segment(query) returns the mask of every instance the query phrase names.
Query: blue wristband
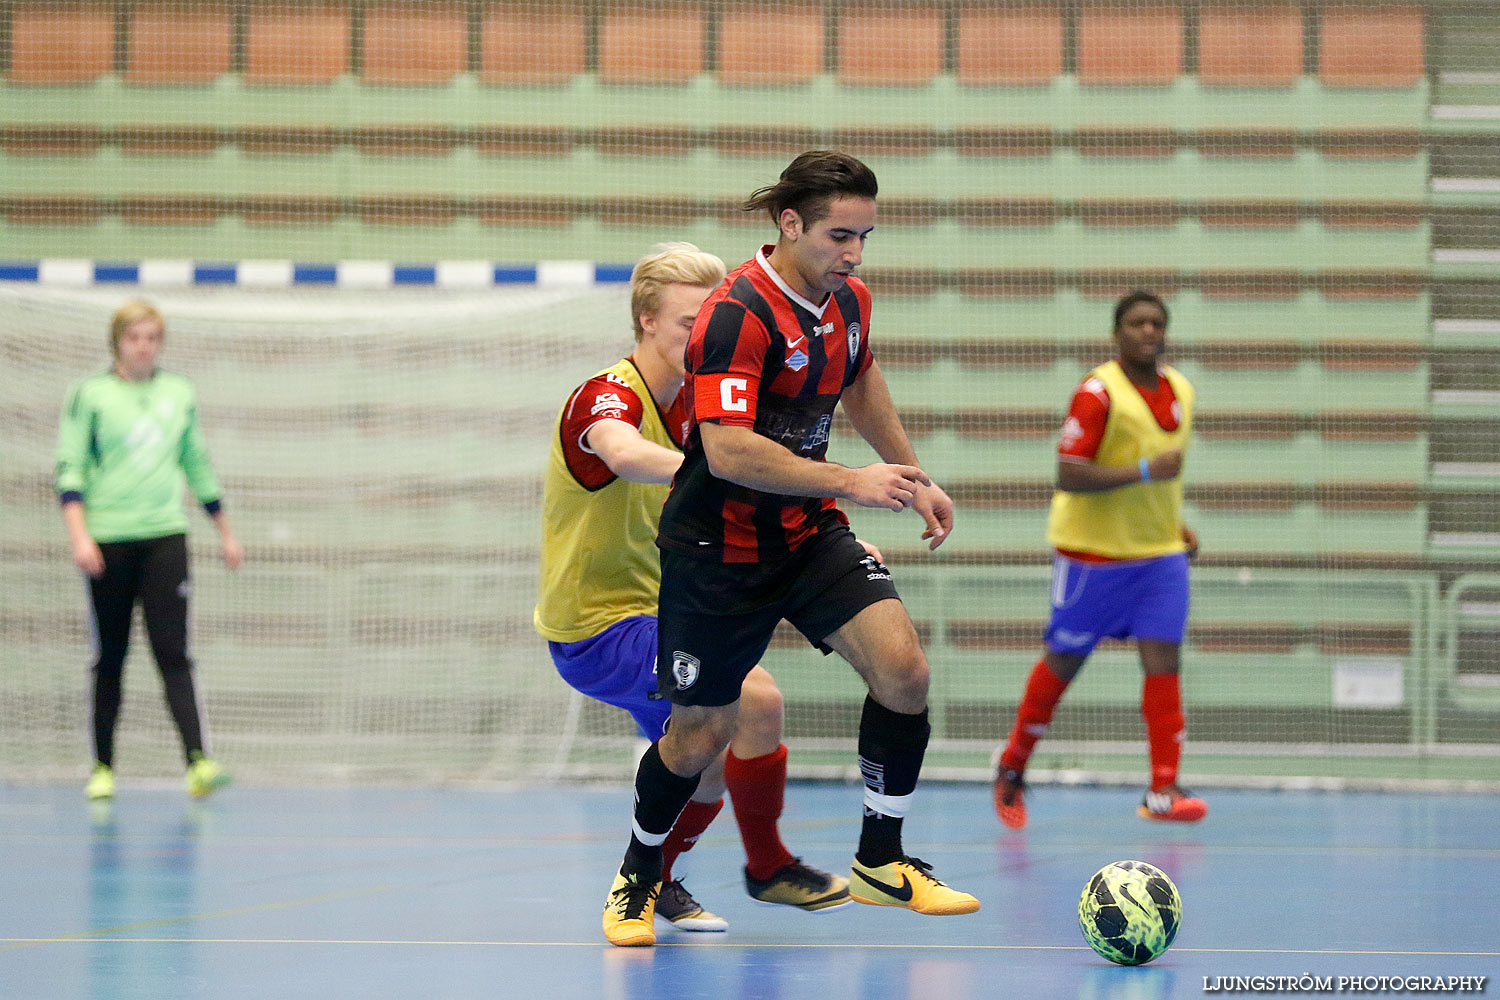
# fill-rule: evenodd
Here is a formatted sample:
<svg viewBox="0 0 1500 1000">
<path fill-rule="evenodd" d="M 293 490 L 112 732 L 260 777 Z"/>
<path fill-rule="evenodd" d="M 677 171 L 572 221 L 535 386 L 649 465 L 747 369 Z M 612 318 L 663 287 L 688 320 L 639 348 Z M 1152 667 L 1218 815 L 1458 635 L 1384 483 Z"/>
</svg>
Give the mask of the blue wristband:
<svg viewBox="0 0 1500 1000">
<path fill-rule="evenodd" d="M 1140 474 L 1140 481 L 1143 483 L 1149 483 L 1151 479 L 1149 472 L 1149 460 L 1143 457 L 1139 461 L 1138 467 Z"/>
</svg>

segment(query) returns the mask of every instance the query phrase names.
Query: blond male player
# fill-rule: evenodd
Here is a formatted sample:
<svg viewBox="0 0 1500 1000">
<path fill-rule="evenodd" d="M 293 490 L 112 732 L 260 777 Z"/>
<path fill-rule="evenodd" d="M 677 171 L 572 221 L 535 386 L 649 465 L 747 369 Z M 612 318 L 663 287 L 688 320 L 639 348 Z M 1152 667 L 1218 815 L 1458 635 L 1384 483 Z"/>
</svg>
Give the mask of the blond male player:
<svg viewBox="0 0 1500 1000">
<path fill-rule="evenodd" d="M 672 704 L 657 695 L 657 606 L 661 572 L 655 537 L 667 487 L 682 462 L 686 415 L 680 392 L 684 379 L 684 349 L 700 306 L 726 274 L 722 260 L 685 242 L 659 245 L 636 264 L 631 277 L 631 307 L 637 347 L 633 354 L 593 376 L 571 394 L 560 415 L 545 476 L 541 584 L 534 620 L 562 677 L 579 692 L 629 711 L 646 737 L 655 740 L 664 733 Z M 847 880 L 809 867 L 790 854 L 777 832 L 786 781 L 786 748 L 782 743 L 782 697 L 770 674 L 758 665 L 744 680 L 738 725 L 728 749 L 718 756 L 678 818 L 664 846 L 664 875 L 656 913 L 684 931 L 724 931 L 728 922 L 703 909 L 670 872 L 676 856 L 690 848 L 722 808 L 725 788 L 729 791 L 747 855 L 745 878 L 748 893 L 757 900 L 820 911 L 849 902 Z"/>
</svg>

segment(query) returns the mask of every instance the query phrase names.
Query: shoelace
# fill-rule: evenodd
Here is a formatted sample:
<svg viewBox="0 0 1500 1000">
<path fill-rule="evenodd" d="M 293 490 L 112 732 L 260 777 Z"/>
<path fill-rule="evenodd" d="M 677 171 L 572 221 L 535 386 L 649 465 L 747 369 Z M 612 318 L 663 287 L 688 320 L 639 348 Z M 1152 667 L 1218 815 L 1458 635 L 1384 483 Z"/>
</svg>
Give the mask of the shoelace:
<svg viewBox="0 0 1500 1000">
<path fill-rule="evenodd" d="M 701 909 L 683 885 L 681 880 L 676 879 L 663 883 L 657 897 L 659 907 L 665 905 L 669 908 L 674 910 Z"/>
<path fill-rule="evenodd" d="M 926 878 L 937 885 L 946 887 L 945 884 L 930 874 L 933 866 L 918 858 L 908 856 L 905 860 L 910 865 Z"/>
<path fill-rule="evenodd" d="M 656 898 L 658 889 L 654 884 L 639 882 L 627 881 L 627 883 L 611 893 L 612 905 L 620 914 L 623 919 L 639 919 L 643 914 L 646 904 Z"/>
</svg>

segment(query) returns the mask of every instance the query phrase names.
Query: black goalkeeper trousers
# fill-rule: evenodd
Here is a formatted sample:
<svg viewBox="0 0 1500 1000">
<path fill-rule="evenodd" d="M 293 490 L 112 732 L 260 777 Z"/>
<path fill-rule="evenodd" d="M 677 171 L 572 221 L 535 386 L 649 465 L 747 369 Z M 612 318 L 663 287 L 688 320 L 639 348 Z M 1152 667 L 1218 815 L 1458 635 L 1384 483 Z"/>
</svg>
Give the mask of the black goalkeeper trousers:
<svg viewBox="0 0 1500 1000">
<path fill-rule="evenodd" d="M 96 761 L 113 767 L 114 735 L 122 699 L 123 670 L 129 646 L 133 609 L 140 602 L 149 642 L 164 685 L 166 701 L 180 735 L 186 759 L 204 750 L 204 736 L 188 648 L 188 598 L 190 590 L 186 536 L 179 533 L 156 538 L 99 544 L 105 564 L 103 575 L 89 580 L 96 654 L 93 670 L 93 727 Z"/>
</svg>

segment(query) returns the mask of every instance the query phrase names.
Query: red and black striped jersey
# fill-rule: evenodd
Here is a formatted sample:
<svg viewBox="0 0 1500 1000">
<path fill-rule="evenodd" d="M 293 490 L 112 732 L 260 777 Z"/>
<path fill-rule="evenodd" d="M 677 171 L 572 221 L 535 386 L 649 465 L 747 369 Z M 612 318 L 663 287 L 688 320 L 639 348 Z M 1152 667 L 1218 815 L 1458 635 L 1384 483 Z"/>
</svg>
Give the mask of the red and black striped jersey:
<svg viewBox="0 0 1500 1000">
<path fill-rule="evenodd" d="M 686 349 L 686 376 L 683 392 L 689 414 L 684 463 L 675 478 L 663 512 L 658 539 L 661 546 L 730 563 L 752 563 L 784 556 L 814 534 L 825 510 L 847 525 L 832 498 L 814 498 L 765 493 L 713 476 L 702 447 L 700 424 L 706 421 L 748 427 L 804 458 L 822 462 L 826 453 L 834 410 L 842 394 L 873 362 L 868 340 L 872 297 L 864 283 L 854 276 L 818 306 L 793 291 L 768 263 L 769 245 L 752 259 L 731 272 L 700 309 Z"/>
</svg>

